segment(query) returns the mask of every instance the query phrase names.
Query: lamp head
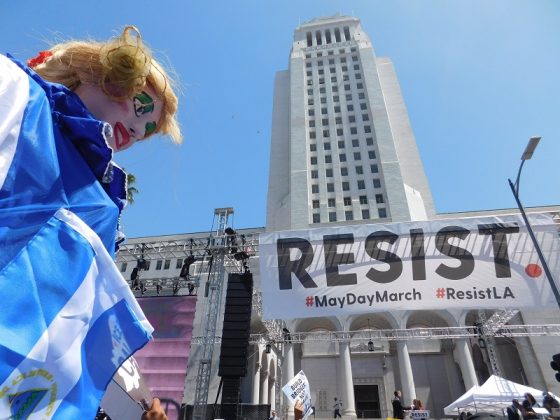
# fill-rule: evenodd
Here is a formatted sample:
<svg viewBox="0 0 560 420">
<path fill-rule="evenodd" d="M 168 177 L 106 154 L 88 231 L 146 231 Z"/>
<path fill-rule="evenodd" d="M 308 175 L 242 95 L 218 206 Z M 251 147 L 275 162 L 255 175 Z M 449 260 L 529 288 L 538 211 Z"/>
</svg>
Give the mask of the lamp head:
<svg viewBox="0 0 560 420">
<path fill-rule="evenodd" d="M 522 155 L 521 160 L 525 161 L 531 159 L 532 156 L 541 138 L 540 136 L 534 136 L 532 137 L 531 137 Z"/>
</svg>

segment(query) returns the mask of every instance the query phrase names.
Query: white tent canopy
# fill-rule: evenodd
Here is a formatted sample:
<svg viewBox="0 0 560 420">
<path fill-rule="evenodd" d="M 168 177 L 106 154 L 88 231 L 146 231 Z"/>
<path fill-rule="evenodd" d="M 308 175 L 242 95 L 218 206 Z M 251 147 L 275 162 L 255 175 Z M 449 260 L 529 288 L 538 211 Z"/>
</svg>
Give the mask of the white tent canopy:
<svg viewBox="0 0 560 420">
<path fill-rule="evenodd" d="M 517 399 L 522 403 L 525 393 L 531 393 L 540 405 L 542 405 L 542 391 L 534 388 L 519 384 L 497 376 L 493 375 L 482 385 L 473 387 L 453 403 L 444 408 L 445 415 L 459 415 L 461 411 L 498 413 L 501 415 L 505 415 L 505 410 L 511 403 L 512 399 Z"/>
</svg>

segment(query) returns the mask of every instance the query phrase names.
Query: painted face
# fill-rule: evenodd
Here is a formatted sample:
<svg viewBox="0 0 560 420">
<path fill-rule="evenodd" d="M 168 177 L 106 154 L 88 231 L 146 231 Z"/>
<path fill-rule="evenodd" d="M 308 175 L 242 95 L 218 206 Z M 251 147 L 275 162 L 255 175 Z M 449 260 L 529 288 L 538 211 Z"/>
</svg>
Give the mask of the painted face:
<svg viewBox="0 0 560 420">
<path fill-rule="evenodd" d="M 134 145 L 137 141 L 145 139 L 155 132 L 162 113 L 162 103 L 157 98 L 153 89 L 147 85 L 142 92 L 135 94 L 132 99 L 117 100 L 106 95 L 100 87 L 90 84 L 81 84 L 75 91 L 95 118 L 110 124 L 113 129 L 113 137 L 108 139 L 109 145 L 116 153 Z"/>
</svg>

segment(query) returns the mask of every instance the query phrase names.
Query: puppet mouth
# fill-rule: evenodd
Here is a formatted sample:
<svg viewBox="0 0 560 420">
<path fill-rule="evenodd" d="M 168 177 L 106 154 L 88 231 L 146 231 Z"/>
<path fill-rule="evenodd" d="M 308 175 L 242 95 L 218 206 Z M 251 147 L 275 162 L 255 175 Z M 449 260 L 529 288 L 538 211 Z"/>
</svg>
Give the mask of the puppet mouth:
<svg viewBox="0 0 560 420">
<path fill-rule="evenodd" d="M 130 140 L 130 136 L 128 132 L 122 123 L 118 122 L 115 125 L 114 129 L 115 144 L 117 151 L 120 150 L 124 148 L 129 144 Z"/>
</svg>

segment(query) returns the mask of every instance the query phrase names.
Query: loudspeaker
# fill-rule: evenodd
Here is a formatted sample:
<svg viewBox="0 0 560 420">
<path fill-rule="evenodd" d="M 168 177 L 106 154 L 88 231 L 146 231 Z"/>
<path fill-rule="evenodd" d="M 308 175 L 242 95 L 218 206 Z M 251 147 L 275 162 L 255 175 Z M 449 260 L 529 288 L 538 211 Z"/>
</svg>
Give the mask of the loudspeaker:
<svg viewBox="0 0 560 420">
<path fill-rule="evenodd" d="M 218 375 L 222 377 L 245 377 L 247 370 L 248 345 L 250 330 L 251 313 L 253 282 L 252 273 L 236 274 L 229 274 L 225 306 L 221 348 L 219 368 Z"/>
</svg>

